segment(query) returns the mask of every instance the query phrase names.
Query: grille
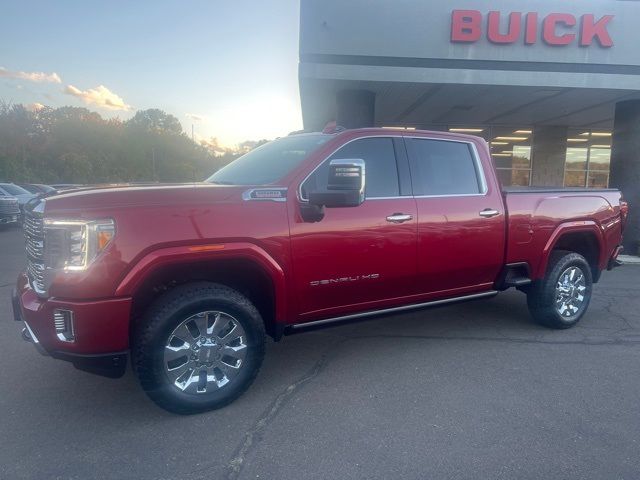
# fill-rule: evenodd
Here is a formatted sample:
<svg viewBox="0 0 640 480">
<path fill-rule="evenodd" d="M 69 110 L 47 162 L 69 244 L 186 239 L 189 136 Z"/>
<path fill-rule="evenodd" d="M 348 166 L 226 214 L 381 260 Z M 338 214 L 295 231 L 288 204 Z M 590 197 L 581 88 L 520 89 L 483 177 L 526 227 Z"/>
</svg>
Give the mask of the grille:
<svg viewBox="0 0 640 480">
<path fill-rule="evenodd" d="M 43 218 L 32 212 L 26 212 L 23 224 L 26 242 L 27 266 L 27 274 L 31 285 L 34 290 L 39 293 L 43 293 L 45 289 L 44 274 L 45 270 L 44 259 L 44 239 Z"/>
<path fill-rule="evenodd" d="M 16 199 L 0 199 L 0 214 L 11 215 L 17 214 L 20 212 L 18 203 Z"/>
</svg>

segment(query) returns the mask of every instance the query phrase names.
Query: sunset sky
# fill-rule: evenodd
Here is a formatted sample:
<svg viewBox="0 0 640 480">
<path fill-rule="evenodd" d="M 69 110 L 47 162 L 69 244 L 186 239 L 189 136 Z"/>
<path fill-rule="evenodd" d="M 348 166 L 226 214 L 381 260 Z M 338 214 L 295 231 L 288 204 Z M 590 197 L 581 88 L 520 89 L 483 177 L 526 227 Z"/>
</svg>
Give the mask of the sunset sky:
<svg viewBox="0 0 640 480">
<path fill-rule="evenodd" d="M 299 0 L 258 0 L 144 1 L 90 1 L 68 0 L 64 2 L 22 0 L 4 3 L 0 20 L 0 101 L 57 107 L 62 105 L 84 106 L 108 117 L 116 116 L 127 120 L 137 109 L 160 108 L 178 117 L 189 134 L 193 122 L 196 135 L 203 138 L 217 137 L 224 146 L 231 146 L 245 140 L 277 137 L 302 127 L 297 79 Z"/>
</svg>

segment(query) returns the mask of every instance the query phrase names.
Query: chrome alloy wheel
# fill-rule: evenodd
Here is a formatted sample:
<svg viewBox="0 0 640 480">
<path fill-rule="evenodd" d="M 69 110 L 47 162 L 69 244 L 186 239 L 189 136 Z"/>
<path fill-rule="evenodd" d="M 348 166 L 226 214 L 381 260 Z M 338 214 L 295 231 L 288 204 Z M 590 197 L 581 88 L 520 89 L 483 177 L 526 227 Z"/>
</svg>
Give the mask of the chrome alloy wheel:
<svg viewBox="0 0 640 480">
<path fill-rule="evenodd" d="M 570 317 L 576 315 L 585 302 L 586 284 L 584 273 L 578 266 L 572 266 L 563 271 L 558 280 L 556 287 L 555 307 L 558 313 L 563 317 Z"/>
<path fill-rule="evenodd" d="M 179 390 L 186 393 L 195 394 L 209 393 L 225 386 L 240 372 L 247 352 L 246 333 L 241 324 L 231 315 L 218 311 L 205 311 L 191 316 L 180 323 L 169 336 L 164 349 L 163 365 L 170 382 Z"/>
</svg>

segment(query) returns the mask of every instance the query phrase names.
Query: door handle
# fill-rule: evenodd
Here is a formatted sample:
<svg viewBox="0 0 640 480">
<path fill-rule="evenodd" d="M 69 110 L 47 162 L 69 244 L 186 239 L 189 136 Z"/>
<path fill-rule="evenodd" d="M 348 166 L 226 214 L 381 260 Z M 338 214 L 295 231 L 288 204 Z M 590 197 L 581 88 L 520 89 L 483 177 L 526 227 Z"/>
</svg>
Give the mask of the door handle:
<svg viewBox="0 0 640 480">
<path fill-rule="evenodd" d="M 499 211 L 494 209 L 487 208 L 479 212 L 480 217 L 489 218 L 499 215 L 500 213 Z"/>
<path fill-rule="evenodd" d="M 412 215 L 408 214 L 396 213 L 393 214 L 386 217 L 387 222 L 396 223 L 402 223 L 413 219 Z"/>
</svg>

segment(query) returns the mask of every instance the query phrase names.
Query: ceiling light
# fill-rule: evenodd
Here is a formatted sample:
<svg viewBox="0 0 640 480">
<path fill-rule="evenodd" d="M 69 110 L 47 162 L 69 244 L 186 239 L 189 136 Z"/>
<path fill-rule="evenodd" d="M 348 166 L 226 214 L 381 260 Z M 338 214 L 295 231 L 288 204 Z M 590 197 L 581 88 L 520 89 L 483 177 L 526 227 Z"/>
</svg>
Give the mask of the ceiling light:
<svg viewBox="0 0 640 480">
<path fill-rule="evenodd" d="M 532 132 L 532 130 L 517 130 L 512 133 L 516 134 L 531 134 Z"/>
<path fill-rule="evenodd" d="M 591 132 L 592 137 L 593 136 L 604 137 L 611 137 L 612 135 L 612 133 L 608 132 Z"/>
<path fill-rule="evenodd" d="M 450 133 L 451 132 L 472 133 L 479 133 L 484 131 L 484 129 L 476 128 L 449 128 Z"/>
<path fill-rule="evenodd" d="M 491 145 L 507 145 L 510 143 L 508 142 L 493 141 L 492 140 Z"/>
<path fill-rule="evenodd" d="M 612 147 L 609 145 L 591 145 L 592 148 L 609 149 Z"/>
<path fill-rule="evenodd" d="M 498 136 L 500 137 L 495 137 L 495 140 L 499 140 L 516 141 L 523 141 L 528 139 L 528 137 L 505 136 Z"/>
<path fill-rule="evenodd" d="M 509 157 L 513 156 L 511 154 L 501 153 L 493 153 L 492 156 L 501 157 Z"/>
<path fill-rule="evenodd" d="M 588 140 L 589 139 L 577 138 L 568 138 L 567 141 L 570 142 L 587 142 Z"/>
</svg>

